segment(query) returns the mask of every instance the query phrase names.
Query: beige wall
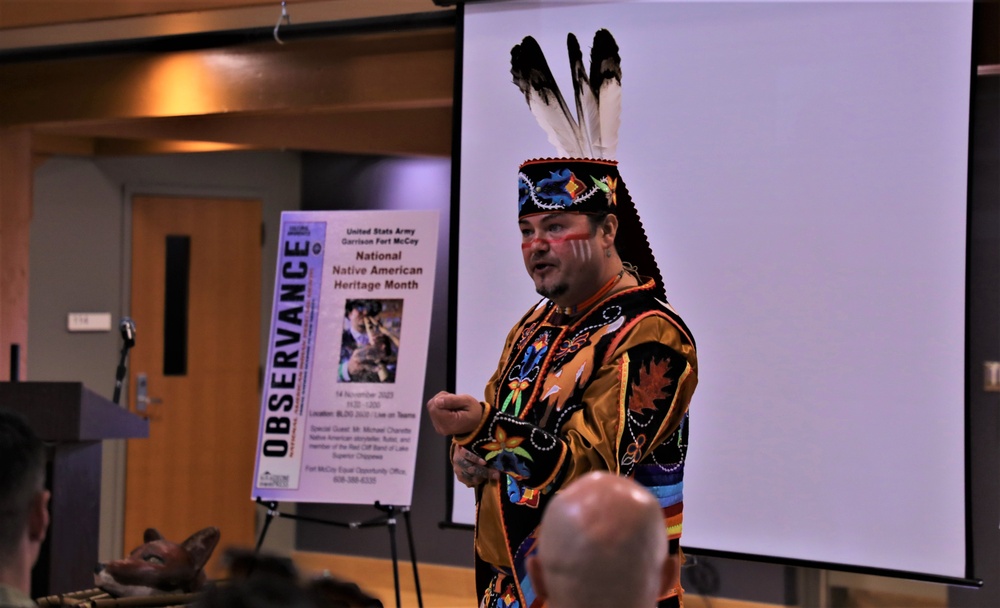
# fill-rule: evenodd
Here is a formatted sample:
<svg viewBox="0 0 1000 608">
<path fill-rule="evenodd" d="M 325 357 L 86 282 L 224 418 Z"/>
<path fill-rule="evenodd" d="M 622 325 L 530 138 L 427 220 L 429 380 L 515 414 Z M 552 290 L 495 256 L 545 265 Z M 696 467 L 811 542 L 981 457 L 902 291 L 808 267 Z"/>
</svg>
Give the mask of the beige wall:
<svg viewBox="0 0 1000 608">
<path fill-rule="evenodd" d="M 65 329 L 68 311 L 110 312 L 115 322 L 128 312 L 129 194 L 194 194 L 259 198 L 263 203 L 264 220 L 269 234 L 277 234 L 282 210 L 299 209 L 300 165 L 296 152 L 233 152 L 223 153 L 106 158 L 102 159 L 55 157 L 40 165 L 34 176 L 34 215 L 31 225 L 29 315 L 28 381 L 81 381 L 94 392 L 111 399 L 121 343 L 118 332 L 70 333 Z M 123 505 L 124 441 L 105 441 L 101 509 L 100 560 L 121 558 Z M 262 286 L 261 363 L 265 359 L 275 260 L 275 248 L 264 246 L 261 272 Z M 293 548 L 293 530 L 277 526 L 268 535 L 270 545 L 289 550 Z M 141 348 L 143 335 L 141 326 L 137 328 L 136 348 Z"/>
</svg>

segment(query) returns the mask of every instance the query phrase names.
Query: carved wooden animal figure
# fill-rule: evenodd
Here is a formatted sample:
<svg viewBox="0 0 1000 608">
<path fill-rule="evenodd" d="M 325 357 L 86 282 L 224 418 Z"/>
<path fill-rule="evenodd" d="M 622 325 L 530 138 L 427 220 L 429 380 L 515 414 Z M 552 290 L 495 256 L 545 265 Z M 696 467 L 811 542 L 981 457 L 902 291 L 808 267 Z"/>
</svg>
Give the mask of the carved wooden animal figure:
<svg viewBox="0 0 1000 608">
<path fill-rule="evenodd" d="M 126 558 L 105 564 L 99 564 L 95 570 L 95 584 L 103 590 L 117 597 L 147 596 L 168 593 L 184 593 L 198 590 L 207 581 L 203 569 L 219 541 L 220 531 L 214 527 L 207 527 L 193 534 L 181 544 L 168 541 L 154 528 L 147 529 L 144 534 L 144 543 L 132 551 Z"/>
</svg>

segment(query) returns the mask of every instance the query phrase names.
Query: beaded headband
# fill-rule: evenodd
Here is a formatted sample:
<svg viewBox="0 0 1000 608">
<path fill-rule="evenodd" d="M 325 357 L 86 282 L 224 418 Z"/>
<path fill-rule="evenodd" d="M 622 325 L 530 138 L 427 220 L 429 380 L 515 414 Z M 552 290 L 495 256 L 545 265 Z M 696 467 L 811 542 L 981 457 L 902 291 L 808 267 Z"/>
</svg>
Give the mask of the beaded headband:
<svg viewBox="0 0 1000 608">
<path fill-rule="evenodd" d="M 560 158 L 531 160 L 522 164 L 518 176 L 518 217 L 539 213 L 565 211 L 588 213 L 609 212 L 616 206 L 616 191 L 618 178 L 617 161 L 588 159 L 568 159 Z"/>
</svg>

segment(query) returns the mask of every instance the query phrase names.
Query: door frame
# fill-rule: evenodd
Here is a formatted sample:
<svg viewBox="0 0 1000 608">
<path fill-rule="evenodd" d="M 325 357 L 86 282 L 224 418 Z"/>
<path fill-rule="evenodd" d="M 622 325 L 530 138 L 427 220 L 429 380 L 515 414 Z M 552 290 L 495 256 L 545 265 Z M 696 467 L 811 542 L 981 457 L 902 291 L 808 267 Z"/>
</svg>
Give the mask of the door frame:
<svg viewBox="0 0 1000 608">
<path fill-rule="evenodd" d="M 132 227 L 133 213 L 133 199 L 137 196 L 175 196 L 201 198 L 255 199 L 261 201 L 265 235 L 278 234 L 281 210 L 263 189 L 251 188 L 147 185 L 141 182 L 124 184 L 121 197 L 121 246 L 120 308 L 122 316 L 131 316 L 132 286 L 131 282 L 133 243 Z M 126 440 L 104 441 L 102 467 L 101 512 L 99 551 L 102 561 L 121 558 L 122 548 L 125 544 L 124 534 L 127 454 Z M 276 263 L 276 251 L 266 239 L 261 252 L 261 349 L 258 355 L 259 364 L 263 366 L 266 356 L 267 334 L 270 322 L 269 308 L 273 293 L 273 269 Z M 269 544 L 288 551 L 294 550 L 294 531 L 283 534 L 278 530 L 269 530 Z M 122 383 L 121 404 L 127 408 L 131 406 L 132 396 L 128 373 Z M 258 535 L 263 521 L 259 513 L 255 520 L 255 531 Z M 137 343 L 142 339 L 142 327 L 136 330 Z M 131 358 L 127 364 L 131 371 Z"/>
</svg>

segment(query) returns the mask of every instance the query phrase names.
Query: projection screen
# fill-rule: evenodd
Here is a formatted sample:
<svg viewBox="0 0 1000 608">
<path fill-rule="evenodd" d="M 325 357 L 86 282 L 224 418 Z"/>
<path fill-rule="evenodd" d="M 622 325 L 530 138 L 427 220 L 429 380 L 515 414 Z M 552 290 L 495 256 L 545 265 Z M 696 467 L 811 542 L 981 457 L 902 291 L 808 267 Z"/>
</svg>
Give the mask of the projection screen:
<svg viewBox="0 0 1000 608">
<path fill-rule="evenodd" d="M 520 161 L 554 153 L 509 75 L 510 48 L 528 34 L 537 38 L 564 93 L 571 93 L 565 35 L 575 32 L 587 56 L 595 30 L 609 28 L 621 48 L 624 100 L 618 159 L 666 282 L 668 298 L 688 323 L 699 346 L 700 382 L 692 403 L 682 545 L 687 548 L 863 569 L 917 577 L 967 577 L 965 500 L 965 263 L 972 8 L 970 2 L 505 2 L 466 5 L 462 58 L 455 390 L 479 397 L 496 364 L 507 330 L 538 298 L 521 262 L 516 217 L 516 171 Z M 456 484 L 452 521 L 473 522 L 473 492 Z"/>
</svg>

